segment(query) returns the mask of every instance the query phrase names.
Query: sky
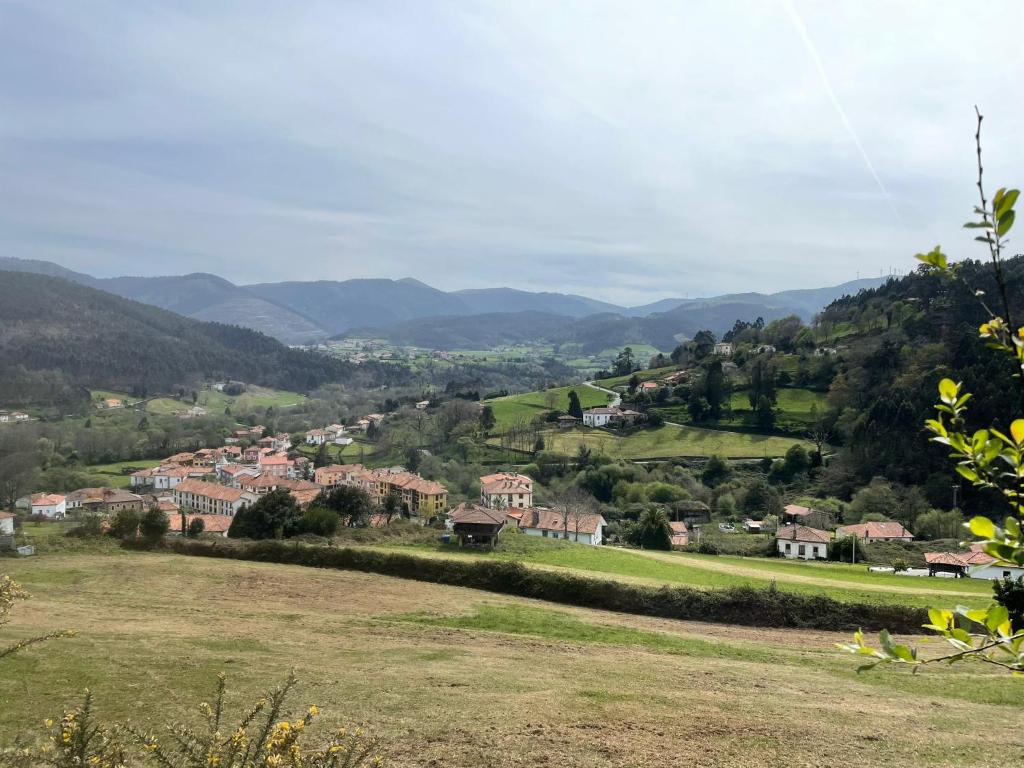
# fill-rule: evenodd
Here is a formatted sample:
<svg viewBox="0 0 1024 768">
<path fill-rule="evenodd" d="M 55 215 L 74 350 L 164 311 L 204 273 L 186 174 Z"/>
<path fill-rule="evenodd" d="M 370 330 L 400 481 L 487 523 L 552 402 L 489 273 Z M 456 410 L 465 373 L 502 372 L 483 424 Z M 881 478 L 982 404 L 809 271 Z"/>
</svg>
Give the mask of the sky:
<svg viewBox="0 0 1024 768">
<path fill-rule="evenodd" d="M 292 2 L 0 1 L 0 255 L 47 260 L 97 276 L 214 273 L 240 284 L 284 280 L 413 277 L 445 290 L 497 286 L 578 293 L 622 304 L 640 304 L 666 297 L 816 287 L 913 268 L 913 254 L 941 243 L 953 257 L 982 255 L 961 225 L 975 206 L 974 104 L 982 109 L 988 186 L 1024 185 L 1020 138 L 1024 133 L 1024 2 L 958 2 L 587 0 Z"/>
</svg>

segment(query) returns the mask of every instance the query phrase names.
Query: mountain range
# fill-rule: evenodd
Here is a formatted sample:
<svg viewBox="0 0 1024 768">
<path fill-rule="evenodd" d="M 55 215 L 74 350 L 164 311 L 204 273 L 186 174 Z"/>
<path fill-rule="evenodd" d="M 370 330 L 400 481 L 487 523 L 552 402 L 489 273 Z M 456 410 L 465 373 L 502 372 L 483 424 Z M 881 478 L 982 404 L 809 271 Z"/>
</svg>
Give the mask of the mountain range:
<svg viewBox="0 0 1024 768">
<path fill-rule="evenodd" d="M 443 291 L 413 279 L 357 279 L 342 281 L 299 281 L 238 285 L 213 274 L 195 273 L 180 276 L 96 278 L 46 261 L 0 258 L 0 271 L 26 272 L 59 277 L 199 320 L 240 325 L 266 334 L 288 344 L 306 344 L 340 336 L 369 334 L 386 337 L 396 342 L 439 348 L 465 348 L 536 339 L 579 342 L 590 348 L 642 341 L 664 349 L 705 327 L 720 335 L 737 321 L 763 317 L 766 321 L 794 314 L 806 320 L 837 298 L 879 285 L 882 279 L 869 278 L 817 289 L 793 290 L 772 294 L 748 293 L 700 298 L 665 299 L 641 306 L 624 307 L 578 295 L 499 288 Z"/>
</svg>

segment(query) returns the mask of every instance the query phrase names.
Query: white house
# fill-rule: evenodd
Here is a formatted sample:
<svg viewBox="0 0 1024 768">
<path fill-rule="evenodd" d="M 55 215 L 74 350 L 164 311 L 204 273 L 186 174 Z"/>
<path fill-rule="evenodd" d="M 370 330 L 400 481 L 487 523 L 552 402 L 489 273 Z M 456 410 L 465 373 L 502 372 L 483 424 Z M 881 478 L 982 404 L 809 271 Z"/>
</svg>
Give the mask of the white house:
<svg viewBox="0 0 1024 768">
<path fill-rule="evenodd" d="M 425 410 L 429 407 L 430 401 L 428 400 L 424 400 L 416 403 L 415 406 L 416 410 Z"/>
<path fill-rule="evenodd" d="M 796 524 L 783 526 L 779 528 L 776 534 L 778 551 L 784 558 L 811 560 L 826 558 L 828 545 L 831 539 L 830 534 L 826 531 Z"/>
<path fill-rule="evenodd" d="M 601 427 L 606 426 L 610 423 L 621 420 L 621 413 L 619 409 L 614 407 L 596 407 L 583 412 L 583 420 L 584 426 L 591 427 Z"/>
<path fill-rule="evenodd" d="M 603 528 L 607 523 L 600 514 L 582 514 L 578 517 L 570 515 L 567 519 L 560 513 L 553 510 L 540 508 L 530 508 L 523 511 L 518 523 L 520 530 L 527 535 L 563 539 L 589 545 L 601 545 L 603 538 Z"/>
<path fill-rule="evenodd" d="M 733 344 L 730 342 L 719 342 L 714 345 L 713 352 L 716 355 L 730 357 L 733 353 Z"/>
<path fill-rule="evenodd" d="M 192 477 L 202 477 L 206 472 L 203 468 L 187 467 L 176 465 L 165 465 L 153 469 L 150 476 L 150 480 L 154 490 L 169 490 L 173 489 L 182 482 Z"/>
<path fill-rule="evenodd" d="M 306 444 L 319 446 L 324 444 L 328 438 L 328 434 L 326 430 L 322 429 L 314 429 L 306 432 L 305 439 Z"/>
<path fill-rule="evenodd" d="M 527 508 L 533 506 L 533 480 L 528 476 L 511 472 L 501 472 L 480 477 L 481 499 L 481 504 L 491 508 Z"/>
<path fill-rule="evenodd" d="M 30 496 L 30 506 L 32 515 L 38 515 L 53 519 L 65 518 L 66 514 L 66 499 L 65 495 L 55 494 L 37 493 Z"/>
<path fill-rule="evenodd" d="M 9 536 L 14 534 L 14 527 L 15 515 L 11 513 L 0 511 L 0 535 L 5 536 Z"/>
</svg>

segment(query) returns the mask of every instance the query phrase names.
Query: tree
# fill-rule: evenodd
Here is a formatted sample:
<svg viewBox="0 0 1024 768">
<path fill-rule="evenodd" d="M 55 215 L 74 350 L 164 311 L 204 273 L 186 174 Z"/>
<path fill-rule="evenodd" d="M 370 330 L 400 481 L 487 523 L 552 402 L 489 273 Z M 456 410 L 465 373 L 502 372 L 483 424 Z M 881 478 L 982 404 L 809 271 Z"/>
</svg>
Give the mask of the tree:
<svg viewBox="0 0 1024 768">
<path fill-rule="evenodd" d="M 197 538 L 205 531 L 205 524 L 202 518 L 194 517 L 188 523 L 186 535 L 190 538 Z"/>
<path fill-rule="evenodd" d="M 635 393 L 641 382 L 640 378 L 637 374 L 633 374 L 630 378 L 628 382 L 628 390 L 630 394 Z"/>
<path fill-rule="evenodd" d="M 233 517 L 228 532 L 229 538 L 270 539 L 288 538 L 300 532 L 299 521 L 301 517 L 301 511 L 297 502 L 287 490 L 280 489 L 268 493 L 249 506 L 243 507 Z"/>
<path fill-rule="evenodd" d="M 579 397 L 575 389 L 569 391 L 568 396 L 569 401 L 568 414 L 578 419 L 582 420 L 583 416 L 583 411 Z"/>
<path fill-rule="evenodd" d="M 170 523 L 168 517 L 165 512 L 155 505 L 153 505 L 143 514 L 139 522 L 139 531 L 142 538 L 148 543 L 153 544 L 160 542 L 170 529 Z"/>
<path fill-rule="evenodd" d="M 341 521 L 348 527 L 352 527 L 366 524 L 370 515 L 374 510 L 374 504 L 369 494 L 363 489 L 356 486 L 342 485 L 332 489 L 323 491 L 313 501 L 313 506 L 320 506 L 331 510 L 338 514 Z"/>
<path fill-rule="evenodd" d="M 701 475 L 701 481 L 709 487 L 714 487 L 725 480 L 730 475 L 730 469 L 726 460 L 720 456 L 716 455 L 712 455 L 708 460 L 703 469 Z"/>
<path fill-rule="evenodd" d="M 322 442 L 319 446 L 314 458 L 314 467 L 318 468 L 330 465 L 330 459 L 327 448 L 326 442 Z"/>
<path fill-rule="evenodd" d="M 137 536 L 141 519 L 140 513 L 132 509 L 120 509 L 114 516 L 110 524 L 109 533 L 113 537 L 122 540 L 128 540 L 133 539 Z"/>
<path fill-rule="evenodd" d="M 624 375 L 628 375 L 635 370 L 635 359 L 631 347 L 626 346 L 618 355 L 613 363 L 613 373 L 618 376 Z"/>
<path fill-rule="evenodd" d="M 572 485 L 565 490 L 554 495 L 552 499 L 551 508 L 558 514 L 562 521 L 564 534 L 573 533 L 573 540 L 578 540 L 580 525 L 587 516 L 596 513 L 597 503 L 593 496 L 578 486 Z"/>
<path fill-rule="evenodd" d="M 881 478 L 873 478 L 869 485 L 863 488 L 856 493 L 847 507 L 843 518 L 845 523 L 860 523 L 866 514 L 876 514 L 888 519 L 893 517 L 899 505 L 899 499 L 892 486 L 889 482 Z"/>
<path fill-rule="evenodd" d="M 402 500 L 400 494 L 393 490 L 387 494 L 383 500 L 381 510 L 387 523 L 390 523 L 393 518 L 401 513 L 402 509 Z"/>
<path fill-rule="evenodd" d="M 964 521 L 962 514 L 955 510 L 946 511 L 938 510 L 931 510 L 918 516 L 913 531 L 919 538 L 930 539 L 957 538 L 961 534 Z"/>
<path fill-rule="evenodd" d="M 708 364 L 705 380 L 705 397 L 707 401 L 711 418 L 716 419 L 721 417 L 723 406 L 728 401 L 728 384 L 726 380 L 721 360 L 715 359 Z"/>
<path fill-rule="evenodd" d="M 485 405 L 480 412 L 479 421 L 479 426 L 482 433 L 486 437 L 496 424 L 496 419 L 494 413 L 493 407 L 489 405 Z M 570 401 L 572 393 L 570 393 Z"/>
<path fill-rule="evenodd" d="M 411 447 L 405 451 L 405 461 L 407 469 L 412 472 L 416 472 L 421 464 L 422 454 L 419 448 Z"/>
<path fill-rule="evenodd" d="M 694 337 L 692 342 L 693 356 L 698 361 L 705 359 L 712 354 L 716 340 L 714 334 L 707 330 L 702 330 L 697 332 Z"/>
<path fill-rule="evenodd" d="M 635 545 L 650 549 L 671 550 L 672 544 L 672 532 L 666 512 L 663 508 L 655 506 L 648 506 L 641 514 L 637 523 L 633 528 L 631 538 Z"/>
<path fill-rule="evenodd" d="M 967 525 L 972 534 L 981 541 L 982 550 L 1000 563 L 1024 567 L 1024 535 L 1020 521 L 1024 513 L 1024 417 L 1024 327 L 1015 325 L 1003 268 L 1004 238 L 1013 226 L 1019 190 L 1000 188 L 989 202 L 984 189 L 981 142 L 982 115 L 977 111 L 976 141 L 980 205 L 974 209 L 979 218 L 964 225 L 983 232 L 977 239 L 987 246 L 994 274 L 1000 311 L 992 311 L 982 294 L 976 293 L 990 319 L 979 327 L 979 336 L 989 347 L 1006 356 L 1014 365 L 1015 411 L 1005 415 L 1008 428 L 989 427 L 969 432 L 967 422 L 969 394 L 962 385 L 947 377 L 939 382 L 935 417 L 924 424 L 935 442 L 948 447 L 958 473 L 974 486 L 999 492 L 1011 512 L 1000 527 L 989 517 L 975 516 Z M 883 663 L 920 664 L 976 660 L 1018 674 L 1024 672 L 1024 628 L 1013 623 L 1007 606 L 995 603 L 985 610 L 930 608 L 928 629 L 944 637 L 954 650 L 946 655 L 922 660 L 914 648 L 895 643 L 887 630 L 880 634 L 878 648 L 865 643 L 862 631 L 843 650 L 871 659 L 861 670 Z M 938 245 L 930 252 L 916 255 L 928 269 L 955 280 L 959 278 L 960 268 L 951 265 Z"/>
<path fill-rule="evenodd" d="M 300 528 L 302 532 L 315 535 L 327 537 L 333 536 L 336 532 L 340 522 L 339 515 L 334 511 L 325 507 L 311 506 L 303 514 L 300 523 Z"/>
<path fill-rule="evenodd" d="M 757 402 L 755 414 L 756 421 L 759 428 L 765 430 L 770 430 L 775 426 L 776 414 L 771 402 L 766 396 L 761 396 Z"/>
<path fill-rule="evenodd" d="M 758 356 L 749 364 L 749 380 L 748 399 L 752 409 L 758 408 L 762 397 L 766 398 L 773 405 L 777 402 L 776 379 L 776 373 L 774 363 L 768 358 L 764 356 Z"/>
</svg>

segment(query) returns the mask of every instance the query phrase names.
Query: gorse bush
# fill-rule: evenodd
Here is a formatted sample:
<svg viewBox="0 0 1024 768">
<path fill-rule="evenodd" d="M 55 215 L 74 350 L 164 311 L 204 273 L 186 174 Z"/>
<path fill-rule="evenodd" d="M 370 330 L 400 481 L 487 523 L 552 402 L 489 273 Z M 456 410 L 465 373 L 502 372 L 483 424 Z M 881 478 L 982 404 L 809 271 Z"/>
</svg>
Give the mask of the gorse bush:
<svg viewBox="0 0 1024 768">
<path fill-rule="evenodd" d="M 38 744 L 21 745 L 0 754 L 0 762 L 13 768 L 126 768 L 151 765 L 160 768 L 353 768 L 382 764 L 377 739 L 366 736 L 362 730 L 344 728 L 335 732 L 322 745 L 309 746 L 308 726 L 320 714 L 317 706 L 309 706 L 301 716 L 290 716 L 285 709 L 287 699 L 296 682 L 292 675 L 280 686 L 269 692 L 229 723 L 224 710 L 226 685 L 224 676 L 220 674 L 213 704 L 201 703 L 198 708 L 204 722 L 199 728 L 181 723 L 171 723 L 160 733 L 140 730 L 130 724 L 105 724 L 94 719 L 91 694 L 87 691 L 82 705 L 64 712 L 61 717 L 44 721 L 47 731 Z"/>
<path fill-rule="evenodd" d="M 182 554 L 362 571 L 441 584 L 460 586 L 584 607 L 665 618 L 695 620 L 768 627 L 800 627 L 833 630 L 890 626 L 902 631 L 915 631 L 928 616 L 924 611 L 906 606 L 844 603 L 825 596 L 804 595 L 777 590 L 740 587 L 716 590 L 666 586 L 659 588 L 589 578 L 571 574 L 533 569 L 517 562 L 477 560 L 457 561 L 362 549 L 314 546 L 282 541 L 238 542 L 207 542 L 179 539 L 168 544 L 171 550 Z"/>
</svg>

